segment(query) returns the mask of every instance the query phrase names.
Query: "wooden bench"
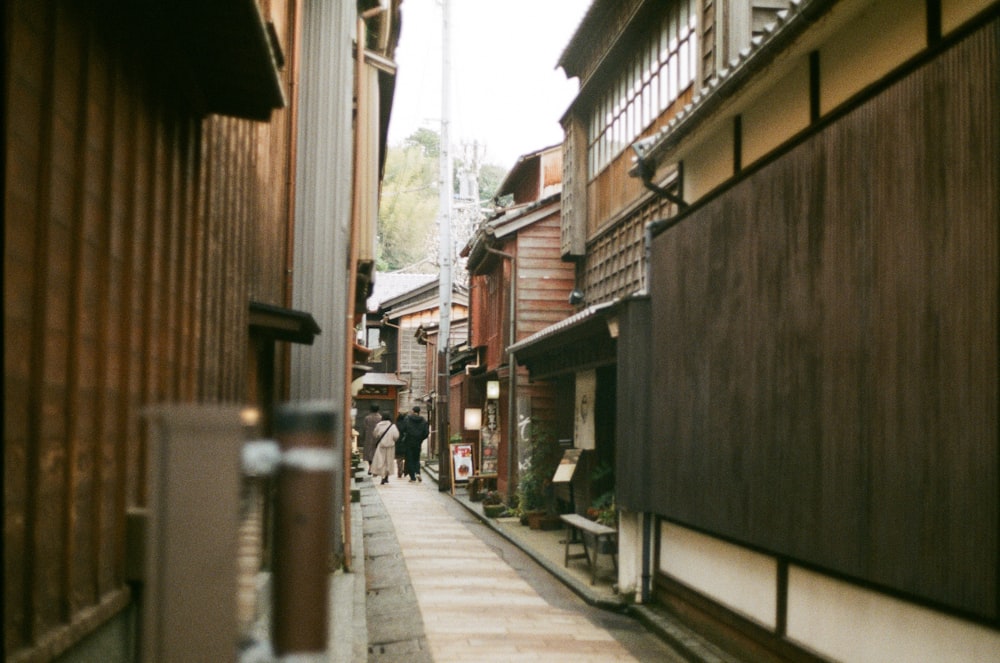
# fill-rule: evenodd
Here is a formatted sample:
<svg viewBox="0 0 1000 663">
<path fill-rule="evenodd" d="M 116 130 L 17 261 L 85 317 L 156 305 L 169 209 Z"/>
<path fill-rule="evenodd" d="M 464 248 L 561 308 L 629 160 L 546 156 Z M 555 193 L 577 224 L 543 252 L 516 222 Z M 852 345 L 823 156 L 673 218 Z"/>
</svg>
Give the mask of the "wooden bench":
<svg viewBox="0 0 1000 663">
<path fill-rule="evenodd" d="M 577 514 L 564 514 L 559 517 L 565 524 L 567 528 L 565 543 L 565 553 L 564 564 L 567 568 L 571 559 L 586 559 L 592 572 L 591 586 L 596 582 L 598 556 L 600 552 L 602 539 L 610 544 L 612 552 L 606 553 L 611 555 L 615 571 L 617 571 L 616 540 L 617 531 L 613 528 L 602 525 Z M 570 554 L 570 544 L 579 544 L 583 548 L 582 552 Z M 588 545 L 588 540 L 591 536 L 594 542 L 592 547 Z"/>
</svg>

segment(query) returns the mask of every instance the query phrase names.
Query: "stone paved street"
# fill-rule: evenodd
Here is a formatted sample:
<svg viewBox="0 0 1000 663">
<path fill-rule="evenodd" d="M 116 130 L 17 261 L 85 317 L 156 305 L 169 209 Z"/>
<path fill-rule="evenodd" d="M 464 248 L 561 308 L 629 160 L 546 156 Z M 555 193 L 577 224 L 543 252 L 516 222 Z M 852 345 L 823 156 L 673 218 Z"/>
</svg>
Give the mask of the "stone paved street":
<svg viewBox="0 0 1000 663">
<path fill-rule="evenodd" d="M 537 564 L 521 556 L 516 568 L 507 561 L 519 555 L 513 546 L 490 542 L 470 525 L 471 517 L 461 518 L 462 509 L 451 497 L 439 493 L 433 482 L 413 484 L 395 478 L 386 486 L 367 486 L 362 495 L 365 524 L 369 661 L 504 661 L 567 661 L 580 662 L 653 660 L 660 661 L 682 660 L 669 647 L 643 631 L 631 618 L 592 608 L 562 588 L 538 591 L 539 582 L 528 582 L 526 573 L 548 576 L 543 570 L 521 568 Z M 560 585 L 549 576 L 543 582 Z M 609 631 L 602 623 L 614 624 Z"/>
</svg>

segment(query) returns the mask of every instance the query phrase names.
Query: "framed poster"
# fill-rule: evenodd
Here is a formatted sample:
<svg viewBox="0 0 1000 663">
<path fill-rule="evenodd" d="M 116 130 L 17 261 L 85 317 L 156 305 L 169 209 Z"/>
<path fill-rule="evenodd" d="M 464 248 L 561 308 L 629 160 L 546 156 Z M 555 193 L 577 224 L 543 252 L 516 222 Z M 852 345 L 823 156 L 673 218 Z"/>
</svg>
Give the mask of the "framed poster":
<svg viewBox="0 0 1000 663">
<path fill-rule="evenodd" d="M 474 467 L 473 444 L 467 443 L 449 443 L 451 461 L 452 491 L 453 493 L 455 484 L 467 482 L 474 474 Z"/>
</svg>

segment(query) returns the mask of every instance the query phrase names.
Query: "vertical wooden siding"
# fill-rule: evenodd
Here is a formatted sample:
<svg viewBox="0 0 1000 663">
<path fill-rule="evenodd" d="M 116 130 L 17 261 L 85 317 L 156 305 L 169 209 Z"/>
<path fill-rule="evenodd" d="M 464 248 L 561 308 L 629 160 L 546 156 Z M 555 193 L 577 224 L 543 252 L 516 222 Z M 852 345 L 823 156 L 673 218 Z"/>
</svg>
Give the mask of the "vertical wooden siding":
<svg viewBox="0 0 1000 663">
<path fill-rule="evenodd" d="M 691 214 L 687 221 L 656 238 L 654 249 L 652 391 L 668 406 L 654 408 L 652 447 L 665 476 L 649 487 L 658 512 L 679 522 L 822 568 L 989 620 L 998 620 L 998 543 L 1000 539 L 1000 450 L 998 446 L 998 220 L 1000 213 L 999 21 L 995 21 Z"/>
<path fill-rule="evenodd" d="M 69 4 L 20 1 L 5 6 L 9 39 L 7 73 L 4 301 L 5 654 L 8 660 L 52 658 L 122 609 L 129 600 L 124 575 L 126 506 L 145 504 L 144 434 L 136 414 L 144 404 L 166 401 L 242 402 L 245 386 L 247 311 L 252 281 L 259 301 L 281 304 L 284 234 L 282 189 L 285 139 L 268 125 L 223 118 L 201 119 L 183 108 L 174 79 L 158 68 L 154 40 L 125 38 L 135 25 L 98 20 Z M 272 159 L 281 167 L 264 169 Z"/>
<path fill-rule="evenodd" d="M 651 334 L 651 306 L 648 298 L 633 298 L 623 303 L 618 314 L 620 329 L 618 340 L 618 360 L 616 364 L 616 382 L 626 393 L 616 400 L 615 439 L 616 500 L 619 506 L 636 513 L 654 511 L 656 503 L 650 487 L 660 481 L 660 468 L 651 461 L 655 456 L 650 427 L 652 409 L 662 407 L 662 399 L 652 396 L 650 385 L 650 359 L 648 350 Z"/>
</svg>

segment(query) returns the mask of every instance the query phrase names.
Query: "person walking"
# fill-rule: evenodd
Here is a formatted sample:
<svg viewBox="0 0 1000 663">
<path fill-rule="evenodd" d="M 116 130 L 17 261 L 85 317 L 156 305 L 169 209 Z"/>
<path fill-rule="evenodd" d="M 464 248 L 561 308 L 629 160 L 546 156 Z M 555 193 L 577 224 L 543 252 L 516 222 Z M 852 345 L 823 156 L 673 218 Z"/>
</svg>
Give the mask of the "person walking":
<svg viewBox="0 0 1000 663">
<path fill-rule="evenodd" d="M 414 406 L 410 414 L 404 419 L 402 432 L 405 437 L 405 448 L 406 470 L 410 482 L 422 481 L 422 477 L 419 464 L 422 445 L 429 433 L 429 426 L 427 420 L 421 415 L 419 406 Z"/>
<path fill-rule="evenodd" d="M 400 431 L 400 437 L 397 441 L 395 449 L 395 457 L 397 469 L 397 478 L 402 478 L 405 473 L 405 449 L 406 441 L 403 432 L 404 427 L 403 423 L 407 416 L 405 411 L 400 411 L 396 420 L 396 426 Z"/>
<path fill-rule="evenodd" d="M 370 406 L 370 412 L 365 417 L 363 421 L 363 436 L 362 440 L 363 452 L 363 458 L 368 464 L 368 474 L 372 476 L 372 467 L 371 467 L 377 444 L 374 432 L 375 427 L 381 422 L 383 418 L 379 413 L 380 406 L 373 402 Z"/>
<path fill-rule="evenodd" d="M 396 444 L 400 434 L 398 429 L 391 419 L 390 413 L 382 413 L 380 422 L 374 427 L 374 435 L 376 439 L 376 448 L 371 466 L 371 475 L 382 477 L 381 485 L 389 484 L 389 476 L 393 470 Z"/>
</svg>

